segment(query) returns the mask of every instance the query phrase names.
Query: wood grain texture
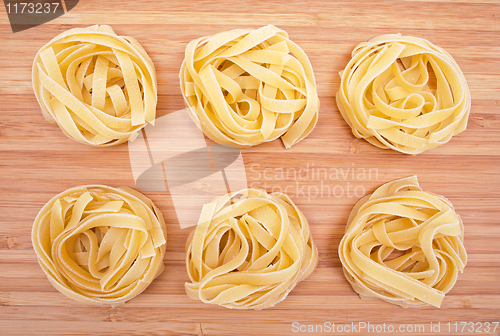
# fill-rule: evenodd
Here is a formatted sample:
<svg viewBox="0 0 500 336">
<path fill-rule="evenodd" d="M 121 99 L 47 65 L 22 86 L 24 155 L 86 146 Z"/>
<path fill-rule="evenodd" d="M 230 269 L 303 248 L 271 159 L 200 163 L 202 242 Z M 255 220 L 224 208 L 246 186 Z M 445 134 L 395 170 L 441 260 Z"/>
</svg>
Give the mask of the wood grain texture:
<svg viewBox="0 0 500 336">
<path fill-rule="evenodd" d="M 0 11 L 0 281 L 0 334 L 144 335 L 292 335 L 292 321 L 305 324 L 367 322 L 374 324 L 422 324 L 430 336 L 430 323 L 500 321 L 500 170 L 500 1 L 435 0 L 407 1 L 254 1 L 250 2 L 212 1 L 154 1 L 82 0 L 71 12 L 49 23 L 15 34 L 11 32 L 4 6 Z M 118 34 L 134 36 L 148 51 L 157 69 L 159 99 L 158 117 L 184 107 L 178 81 L 178 73 L 186 44 L 194 38 L 230 29 L 274 24 L 288 32 L 310 57 L 315 73 L 321 102 L 320 119 L 312 135 L 287 151 L 278 140 L 242 151 L 250 182 L 269 190 L 291 186 L 287 191 L 309 220 L 312 233 L 319 250 L 319 267 L 309 278 L 298 285 L 285 301 L 266 311 L 236 311 L 191 301 L 184 293 L 183 284 L 188 280 L 184 263 L 184 245 L 190 229 L 180 230 L 169 194 L 146 192 L 162 210 L 167 221 L 168 241 L 164 272 L 144 293 L 121 307 L 88 306 L 68 299 L 53 288 L 38 265 L 30 240 L 32 222 L 41 207 L 54 195 L 68 188 L 81 184 L 134 185 L 126 144 L 111 148 L 93 148 L 71 141 L 55 126 L 44 120 L 31 88 L 31 63 L 39 48 L 63 30 L 93 24 L 110 24 Z M 422 188 L 443 195 L 451 200 L 465 224 L 465 245 L 470 257 L 468 265 L 440 308 L 403 309 L 378 300 L 360 301 L 343 276 L 337 250 L 349 212 L 362 193 L 369 193 L 385 182 L 417 173 Z M 360 42 L 381 34 L 398 32 L 425 38 L 449 51 L 461 67 L 471 89 L 472 109 L 468 129 L 445 145 L 417 156 L 409 156 L 375 147 L 354 137 L 336 107 L 334 96 L 339 84 L 338 72 L 347 64 L 352 49 Z M 326 185 L 338 193 L 313 196 L 314 190 Z M 341 175 L 327 177 L 314 175 L 320 167 Z M 373 176 L 364 178 L 357 173 L 371 170 Z M 291 172 L 301 170 L 303 174 L 294 178 Z M 281 169 L 291 174 L 280 175 Z"/>
</svg>

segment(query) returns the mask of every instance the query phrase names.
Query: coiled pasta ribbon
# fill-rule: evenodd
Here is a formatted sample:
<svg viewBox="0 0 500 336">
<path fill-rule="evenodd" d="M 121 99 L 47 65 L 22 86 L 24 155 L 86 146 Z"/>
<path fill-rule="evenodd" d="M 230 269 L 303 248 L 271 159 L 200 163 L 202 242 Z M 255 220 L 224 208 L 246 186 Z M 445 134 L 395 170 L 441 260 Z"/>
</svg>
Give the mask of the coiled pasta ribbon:
<svg viewBox="0 0 500 336">
<path fill-rule="evenodd" d="M 246 189 L 239 192 L 222 196 L 204 206 L 197 227 L 191 234 L 187 242 L 187 268 L 191 283 L 185 283 L 186 294 L 193 299 L 230 308 L 259 310 L 270 307 L 283 300 L 297 283 L 308 277 L 317 266 L 318 254 L 310 234 L 307 220 L 287 195 L 279 193 L 267 194 L 264 190 Z"/>
<path fill-rule="evenodd" d="M 210 138 L 219 144 L 230 144 L 240 147 L 249 147 L 281 137 L 283 144 L 289 148 L 307 136 L 315 127 L 318 117 L 319 103 L 313 71 L 308 58 L 302 49 L 288 38 L 288 33 L 271 25 L 255 29 L 238 29 L 197 39 L 188 44 L 180 72 L 181 89 L 191 117 L 198 127 Z"/>
<path fill-rule="evenodd" d="M 105 25 L 71 29 L 59 35 L 42 47 L 35 57 L 32 74 L 34 92 L 43 112 L 44 117 L 50 122 L 58 125 L 67 136 L 81 143 L 98 146 L 106 146 L 117 145 L 135 137 L 138 131 L 148 123 L 154 123 L 156 113 L 157 93 L 156 75 L 154 65 L 144 49 L 133 37 L 117 36 L 111 27 Z"/>
<path fill-rule="evenodd" d="M 342 115 L 351 128 L 354 135 L 359 138 L 363 138 L 375 146 L 382 148 L 391 148 L 400 152 L 410 154 L 417 154 L 445 143 L 453 136 L 465 130 L 467 124 L 471 103 L 470 93 L 464 76 L 454 59 L 443 49 L 424 39 L 394 34 L 380 36 L 358 45 L 352 53 L 352 58 L 344 70 L 340 73 L 341 79 L 340 89 L 337 93 L 337 104 Z"/>
<path fill-rule="evenodd" d="M 54 287 L 65 295 L 78 301 L 116 306 L 140 294 L 163 270 L 163 258 L 166 246 L 166 230 L 164 221 L 161 213 L 151 200 L 136 191 L 126 187 L 116 188 L 99 185 L 89 185 L 70 189 L 52 198 L 41 210 L 35 220 L 32 231 L 32 241 L 40 265 Z"/>
<path fill-rule="evenodd" d="M 443 197 L 421 190 L 418 184 L 417 177 L 413 176 L 384 184 L 372 194 L 364 197 L 355 205 L 349 217 L 346 232 L 339 246 L 339 254 L 347 280 L 351 283 L 352 287 L 361 297 L 376 297 L 403 307 L 418 306 L 429 304 L 439 308 L 445 295 L 453 286 L 457 279 L 458 271 L 462 272 L 466 264 L 467 256 L 463 244 L 463 224 L 458 214 L 456 214 L 451 203 Z"/>
</svg>

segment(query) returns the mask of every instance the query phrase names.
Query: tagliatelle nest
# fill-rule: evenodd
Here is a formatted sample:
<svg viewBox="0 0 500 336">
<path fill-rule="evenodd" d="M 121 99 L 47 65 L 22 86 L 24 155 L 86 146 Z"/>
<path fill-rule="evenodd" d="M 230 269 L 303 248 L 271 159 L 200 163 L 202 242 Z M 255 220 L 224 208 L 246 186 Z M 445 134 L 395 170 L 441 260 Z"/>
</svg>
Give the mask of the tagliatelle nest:
<svg viewBox="0 0 500 336">
<path fill-rule="evenodd" d="M 337 104 L 342 115 L 351 128 L 355 136 L 363 139 L 380 148 L 390 148 L 406 154 L 417 154 L 445 143 L 453 136 L 465 130 L 467 123 L 471 105 L 470 93 L 464 75 L 451 55 L 441 48 L 424 39 L 396 34 L 380 36 L 358 45 L 352 53 L 352 58 L 344 70 L 340 73 L 341 79 L 340 89 L 337 94 Z"/>
<path fill-rule="evenodd" d="M 230 144 L 240 147 L 249 147 L 281 137 L 284 145 L 289 148 L 307 136 L 315 127 L 318 117 L 319 103 L 313 71 L 310 62 L 303 50 L 288 38 L 288 33 L 271 25 L 255 29 L 239 29 L 221 33 L 191 41 L 187 46 L 180 73 L 181 89 L 191 117 L 198 127 L 210 138 L 219 144 Z"/>
<path fill-rule="evenodd" d="M 313 243 L 306 218 L 286 195 L 279 193 L 269 194 L 262 190 L 247 189 L 236 193 L 223 196 L 204 206 L 197 227 L 191 234 L 187 242 L 187 269 L 191 282 L 185 285 L 186 293 L 193 299 L 230 308 L 245 309 L 262 309 L 270 307 L 283 300 L 296 285 L 310 275 L 317 265 L 318 256 L 316 247 Z"/>
<path fill-rule="evenodd" d="M 166 247 L 166 229 L 162 214 L 151 201 L 143 195 L 129 188 L 115 188 L 99 185 L 90 185 L 70 189 L 52 198 L 40 211 L 35 220 L 32 231 L 32 241 L 40 265 L 54 287 L 69 298 L 88 303 L 119 305 L 141 293 L 163 270 L 163 258 Z"/>
<path fill-rule="evenodd" d="M 376 297 L 403 307 L 420 306 L 428 304 L 439 307 L 445 295 L 454 286 L 459 271 L 463 271 L 468 258 L 463 243 L 464 231 L 462 221 L 450 202 L 444 197 L 420 190 L 417 179 L 413 176 L 384 184 L 372 194 L 364 197 L 356 204 L 349 217 L 346 232 L 339 246 L 339 254 L 344 270 L 344 274 L 356 292 L 362 297 Z"/>
<path fill-rule="evenodd" d="M 135 138 L 137 131 L 144 127 L 148 122 L 153 123 L 156 115 L 157 91 L 155 68 L 147 53 L 133 37 L 119 36 L 107 25 L 96 25 L 91 27 L 70 29 L 56 37 L 40 49 L 35 58 L 33 65 L 32 78 L 34 91 L 45 118 L 50 122 L 58 125 L 67 136 L 81 143 L 98 146 L 107 146 L 116 145 Z"/>
</svg>

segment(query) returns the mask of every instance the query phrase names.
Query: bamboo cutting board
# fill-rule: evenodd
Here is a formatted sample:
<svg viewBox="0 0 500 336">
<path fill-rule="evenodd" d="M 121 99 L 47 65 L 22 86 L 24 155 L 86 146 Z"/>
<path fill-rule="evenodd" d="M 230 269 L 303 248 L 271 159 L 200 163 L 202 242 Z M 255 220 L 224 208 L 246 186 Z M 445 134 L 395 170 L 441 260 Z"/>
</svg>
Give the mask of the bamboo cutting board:
<svg viewBox="0 0 500 336">
<path fill-rule="evenodd" d="M 430 326 L 441 322 L 441 334 L 450 334 L 443 324 L 450 322 L 492 322 L 500 320 L 500 170 L 500 2 L 487 0 L 355 1 L 154 1 L 82 0 L 72 11 L 46 24 L 15 34 L 11 32 L 4 6 L 0 11 L 0 274 L 0 334 L 161 335 L 293 335 L 292 322 L 308 325 L 329 322 L 337 324 L 365 323 L 402 325 L 411 324 L 425 325 L 423 334 L 432 334 Z M 273 24 L 285 30 L 308 54 L 314 69 L 321 102 L 320 119 L 312 135 L 287 151 L 278 140 L 242 151 L 250 184 L 268 189 L 289 187 L 289 194 L 308 218 L 313 236 L 319 250 L 319 266 L 311 276 L 296 287 L 285 301 L 265 311 L 237 311 L 192 301 L 184 293 L 184 282 L 188 280 L 184 262 L 184 243 L 191 229 L 180 229 L 168 192 L 145 192 L 161 209 L 167 221 L 168 239 L 164 273 L 141 295 L 118 308 L 86 305 L 66 298 L 52 287 L 37 263 L 30 239 L 31 226 L 38 211 L 52 196 L 71 187 L 84 184 L 134 185 L 126 144 L 102 149 L 85 146 L 66 138 L 59 128 L 44 121 L 31 87 L 31 63 L 38 49 L 56 35 L 69 28 L 94 24 L 110 24 L 119 35 L 132 35 L 145 47 L 157 68 L 159 100 L 157 115 L 161 116 L 184 107 L 178 81 L 178 74 L 186 44 L 194 38 L 227 30 Z M 422 188 L 449 198 L 465 223 L 465 246 L 469 255 L 468 265 L 440 309 L 432 307 L 405 309 L 377 300 L 361 301 L 344 278 L 337 250 L 349 212 L 361 194 L 369 193 L 386 181 L 417 174 Z M 472 94 L 472 109 L 468 129 L 443 146 L 414 157 L 378 148 L 354 137 L 339 113 L 334 97 L 339 85 L 338 73 L 346 65 L 354 46 L 377 35 L 398 32 L 425 38 L 449 51 L 463 70 Z M 334 195 L 314 195 L 314 190 L 324 185 L 337 189 Z M 320 176 L 318 168 L 325 168 L 333 174 Z M 302 175 L 285 174 L 300 170 Z M 463 334 L 478 334 L 464 330 Z"/>
</svg>

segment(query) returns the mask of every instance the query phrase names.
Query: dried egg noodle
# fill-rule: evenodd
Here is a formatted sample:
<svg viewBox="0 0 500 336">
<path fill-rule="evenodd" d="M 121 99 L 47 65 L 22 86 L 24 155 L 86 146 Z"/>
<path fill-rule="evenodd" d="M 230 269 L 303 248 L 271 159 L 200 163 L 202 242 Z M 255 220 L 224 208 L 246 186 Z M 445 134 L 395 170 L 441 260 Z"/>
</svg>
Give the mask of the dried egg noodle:
<svg viewBox="0 0 500 336">
<path fill-rule="evenodd" d="M 42 47 L 35 57 L 32 74 L 34 92 L 43 112 L 44 117 L 50 122 L 58 125 L 67 136 L 79 142 L 96 146 L 107 146 L 116 145 L 135 138 L 137 132 L 148 123 L 154 123 L 156 111 L 157 95 L 157 85 L 154 65 L 144 49 L 136 40 L 130 37 L 116 35 L 111 27 L 105 25 L 71 29 L 59 35 Z"/>
<path fill-rule="evenodd" d="M 54 287 L 67 296 L 78 301 L 116 306 L 140 294 L 163 270 L 163 258 L 166 246 L 166 230 L 164 221 L 161 213 L 151 200 L 136 191 L 126 187 L 116 188 L 99 185 L 89 185 L 70 189 L 52 198 L 41 210 L 35 220 L 32 231 L 32 241 L 40 265 Z"/>
<path fill-rule="evenodd" d="M 470 93 L 464 76 L 454 59 L 446 51 L 424 39 L 395 34 L 380 36 L 358 45 L 352 53 L 352 58 L 344 70 L 340 72 L 341 80 L 340 88 L 337 94 L 337 104 L 342 115 L 351 128 L 355 137 L 362 138 L 379 148 L 391 148 L 400 152 L 410 154 L 417 154 L 445 143 L 453 136 L 465 130 L 471 105 Z"/>
<path fill-rule="evenodd" d="M 288 33 L 271 25 L 255 29 L 239 29 L 221 33 L 191 41 L 187 46 L 180 73 L 181 89 L 191 117 L 198 127 L 210 138 L 219 144 L 230 144 L 240 147 L 249 147 L 280 138 L 287 149 L 305 138 L 315 127 L 318 117 L 319 103 L 313 71 L 308 58 L 302 49 L 288 38 Z"/>
<path fill-rule="evenodd" d="M 346 232 L 339 246 L 339 254 L 346 278 L 361 298 L 374 297 L 405 307 L 420 306 L 428 304 L 439 307 L 445 295 L 453 286 L 457 279 L 458 271 L 462 272 L 466 264 L 467 256 L 463 244 L 463 223 L 449 201 L 441 196 L 422 191 L 418 184 L 417 177 L 413 176 L 384 184 L 371 195 L 365 196 L 354 207 L 349 217 Z"/>
<path fill-rule="evenodd" d="M 186 294 L 193 299 L 237 309 L 262 309 L 270 307 L 283 300 L 296 285 L 310 275 L 317 265 L 318 256 L 317 249 L 312 241 L 307 220 L 287 195 L 279 193 L 269 194 L 262 190 L 246 189 L 239 192 L 219 197 L 204 206 L 197 226 L 188 239 L 186 247 L 187 251 L 187 268 L 191 283 L 185 283 Z"/>
</svg>

